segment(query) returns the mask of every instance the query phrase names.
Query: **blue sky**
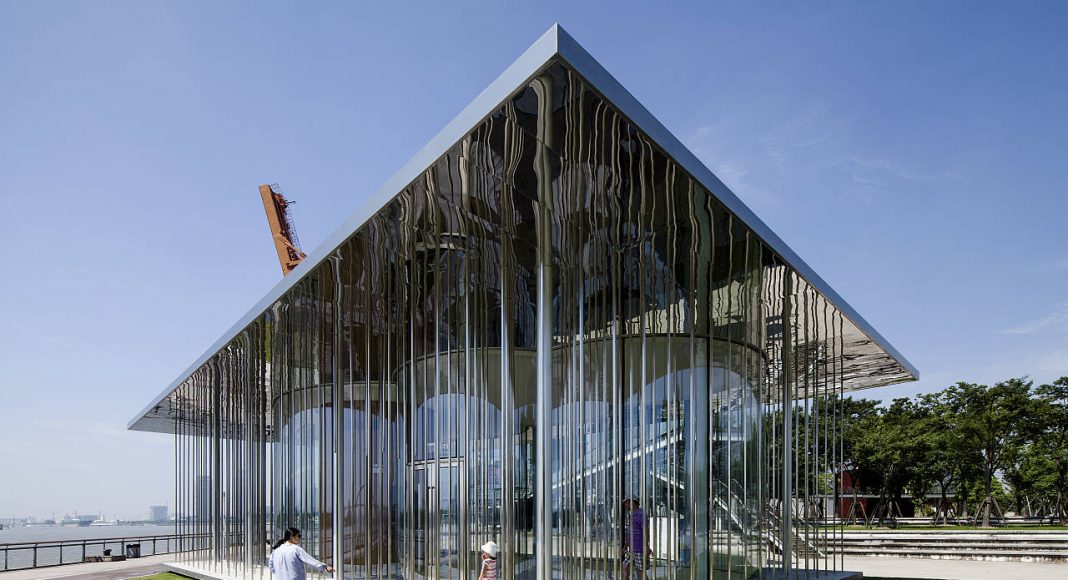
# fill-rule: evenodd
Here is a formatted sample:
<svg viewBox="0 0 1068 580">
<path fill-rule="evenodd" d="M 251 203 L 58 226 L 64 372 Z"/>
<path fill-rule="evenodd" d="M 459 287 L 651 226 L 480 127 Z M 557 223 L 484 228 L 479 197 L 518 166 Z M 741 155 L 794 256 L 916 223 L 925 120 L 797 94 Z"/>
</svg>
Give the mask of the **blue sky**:
<svg viewBox="0 0 1068 580">
<path fill-rule="evenodd" d="M 256 186 L 277 181 L 294 200 L 297 228 L 306 248 L 314 247 L 547 28 L 557 20 L 858 310 L 922 371 L 921 382 L 867 393 L 878 399 L 936 390 L 959 380 L 987 382 L 1028 374 L 1041 383 L 1068 373 L 1068 35 L 1068 4 L 1058 2 L 734 3 L 707 5 L 462 2 L 416 5 L 394 3 L 0 2 L 0 195 L 5 265 L 0 284 L 0 517 L 86 511 L 138 517 L 153 503 L 172 503 L 172 441 L 167 436 L 125 432 L 124 424 L 270 288 L 280 276 Z"/>
</svg>

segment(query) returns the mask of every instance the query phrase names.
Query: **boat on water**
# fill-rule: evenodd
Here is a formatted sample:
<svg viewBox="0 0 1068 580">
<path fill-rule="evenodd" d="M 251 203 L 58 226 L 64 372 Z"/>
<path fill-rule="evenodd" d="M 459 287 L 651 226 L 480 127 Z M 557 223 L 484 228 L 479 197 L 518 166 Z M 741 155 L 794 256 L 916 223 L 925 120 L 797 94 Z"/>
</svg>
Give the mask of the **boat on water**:
<svg viewBox="0 0 1068 580">
<path fill-rule="evenodd" d="M 91 527 L 108 526 L 113 526 L 117 525 L 117 520 L 105 520 L 102 515 L 99 519 L 94 521 L 89 524 Z"/>
<path fill-rule="evenodd" d="M 60 521 L 60 525 L 66 527 L 88 527 L 94 522 L 102 518 L 97 515 L 79 515 L 75 513 L 74 517 L 68 514 Z"/>
</svg>

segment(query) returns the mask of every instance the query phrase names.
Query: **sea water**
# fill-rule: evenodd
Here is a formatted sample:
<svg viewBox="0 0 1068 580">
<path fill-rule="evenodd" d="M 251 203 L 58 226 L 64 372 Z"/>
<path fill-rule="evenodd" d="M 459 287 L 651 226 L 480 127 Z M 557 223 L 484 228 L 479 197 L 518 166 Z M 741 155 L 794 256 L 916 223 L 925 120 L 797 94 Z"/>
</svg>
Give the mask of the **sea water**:
<svg viewBox="0 0 1068 580">
<path fill-rule="evenodd" d="M 19 547 L 9 545 L 31 542 L 49 543 L 70 542 L 66 547 L 39 547 L 37 551 L 37 567 L 80 562 L 82 558 L 82 541 L 97 542 L 85 545 L 85 556 L 102 556 L 104 548 L 111 549 L 113 555 L 121 555 L 123 548 L 122 538 L 131 538 L 128 543 L 140 543 L 140 556 L 153 555 L 153 541 L 132 539 L 143 536 L 168 536 L 176 534 L 174 525 L 117 525 L 111 526 L 68 527 L 54 526 L 44 527 L 28 526 L 0 529 L 0 570 L 7 569 L 20 569 L 33 567 L 33 546 Z M 159 553 L 171 551 L 167 540 L 159 540 L 155 546 Z M 100 541 L 105 539 L 115 539 L 105 544 Z"/>
</svg>

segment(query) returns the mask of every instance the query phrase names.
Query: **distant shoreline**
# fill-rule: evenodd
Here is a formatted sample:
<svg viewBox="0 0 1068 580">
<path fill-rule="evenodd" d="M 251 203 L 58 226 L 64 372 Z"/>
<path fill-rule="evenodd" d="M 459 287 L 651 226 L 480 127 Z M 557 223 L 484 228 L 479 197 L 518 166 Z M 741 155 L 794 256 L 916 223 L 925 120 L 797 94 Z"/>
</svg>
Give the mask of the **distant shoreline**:
<svg viewBox="0 0 1068 580">
<path fill-rule="evenodd" d="M 5 527 L 0 532 L 0 544 L 30 542 L 48 542 L 128 537 L 150 535 L 174 534 L 176 530 L 175 523 L 163 524 L 129 524 L 121 523 L 114 525 L 92 526 L 29 526 Z"/>
</svg>

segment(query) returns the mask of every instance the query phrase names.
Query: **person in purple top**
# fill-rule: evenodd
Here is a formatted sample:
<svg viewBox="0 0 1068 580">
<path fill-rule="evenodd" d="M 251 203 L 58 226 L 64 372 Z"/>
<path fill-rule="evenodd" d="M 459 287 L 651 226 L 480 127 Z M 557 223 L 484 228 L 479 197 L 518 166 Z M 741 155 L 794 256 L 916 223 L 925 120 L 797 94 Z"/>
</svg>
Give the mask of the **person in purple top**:
<svg viewBox="0 0 1068 580">
<path fill-rule="evenodd" d="M 651 556 L 652 552 L 648 545 L 647 522 L 644 512 L 640 506 L 638 498 L 633 496 L 624 500 L 622 505 L 624 512 L 624 526 L 622 568 L 622 579 L 630 580 L 632 570 L 639 572 L 641 578 L 647 578 L 646 568 L 647 556 Z"/>
</svg>

